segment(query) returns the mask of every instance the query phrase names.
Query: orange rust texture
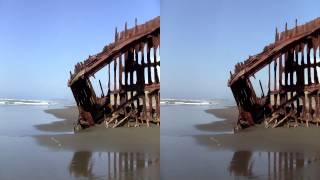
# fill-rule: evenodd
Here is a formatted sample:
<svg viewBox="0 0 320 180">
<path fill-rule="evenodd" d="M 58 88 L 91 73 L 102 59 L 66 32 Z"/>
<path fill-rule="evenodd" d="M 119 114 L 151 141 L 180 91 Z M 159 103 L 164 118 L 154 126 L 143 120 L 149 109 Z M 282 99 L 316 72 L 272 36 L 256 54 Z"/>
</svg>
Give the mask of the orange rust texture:
<svg viewBox="0 0 320 180">
<path fill-rule="evenodd" d="M 106 58 L 105 56 L 111 56 L 111 54 L 120 49 L 125 48 L 122 46 L 129 45 L 131 41 L 133 41 L 141 36 L 146 36 L 144 35 L 149 34 L 153 31 L 160 29 L 160 17 L 157 17 L 143 24 L 139 25 L 136 24 L 133 28 L 127 29 L 126 28 L 127 26 L 125 25 L 125 30 L 121 31 L 122 32 L 117 32 L 117 29 L 116 29 L 114 42 L 111 43 L 107 45 L 103 48 L 103 51 L 95 55 L 91 56 L 90 55 L 87 59 L 82 62 L 80 62 L 75 65 L 74 72 L 71 76 L 69 82 L 70 83 L 77 74 L 78 73 L 85 69 L 89 69 L 93 66 L 98 66 L 94 63 L 96 63 L 100 60 Z"/>
<path fill-rule="evenodd" d="M 276 29 L 275 42 L 265 47 L 261 53 L 250 57 L 246 60 L 235 65 L 234 73 L 230 72 L 230 77 L 228 84 L 232 91 L 238 106 L 241 115 L 243 111 L 251 113 L 255 123 L 259 123 L 265 120 L 267 124 L 272 122 L 274 127 L 286 124 L 296 126 L 300 123 L 305 123 L 308 127 L 310 122 L 318 125 L 320 121 L 320 98 L 319 100 L 320 89 L 318 73 L 320 66 L 320 17 L 303 25 L 297 26 L 297 20 L 295 28 L 288 30 L 286 23 L 285 30 L 279 34 Z M 266 97 L 257 97 L 253 89 L 249 78 L 268 65 L 268 92 Z M 244 126 L 250 126 L 249 120 L 244 117 L 239 117 L 239 120 L 244 120 Z M 274 77 L 269 76 L 272 69 L 274 72 Z M 271 90 L 271 82 L 273 86 Z"/>
<path fill-rule="evenodd" d="M 95 123 L 100 123 L 104 120 L 108 126 L 112 124 L 114 128 L 120 125 L 119 121 L 127 122 L 130 120 L 134 120 L 137 126 L 145 123 L 148 127 L 150 121 L 160 125 L 160 78 L 159 74 L 160 62 L 156 53 L 160 51 L 160 17 L 156 18 L 138 26 L 136 20 L 134 28 L 127 29 L 127 23 L 125 23 L 125 29 L 121 32 L 115 31 L 114 42 L 104 47 L 102 52 L 95 55 L 91 56 L 83 62 L 77 63 L 75 66 L 74 73 L 70 72 L 70 77 L 68 84 L 72 91 L 80 111 L 85 111 L 91 114 Z M 97 97 L 93 89 L 89 78 L 106 66 L 108 67 L 108 73 L 106 73 L 108 81 L 107 93 L 105 95 L 100 81 L 99 82 L 102 93 L 101 97 Z M 113 68 L 113 73 L 110 73 L 110 64 Z M 113 88 L 111 88 L 111 76 L 113 79 Z M 85 117 L 79 117 L 80 120 Z"/>
</svg>

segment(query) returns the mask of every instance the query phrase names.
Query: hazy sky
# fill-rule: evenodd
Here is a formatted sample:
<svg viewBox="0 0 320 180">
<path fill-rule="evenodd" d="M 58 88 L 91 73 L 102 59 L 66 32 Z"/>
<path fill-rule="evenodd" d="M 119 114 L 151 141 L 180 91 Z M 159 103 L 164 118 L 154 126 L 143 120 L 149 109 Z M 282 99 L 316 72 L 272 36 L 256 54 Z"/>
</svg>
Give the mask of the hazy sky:
<svg viewBox="0 0 320 180">
<path fill-rule="evenodd" d="M 73 69 L 75 63 L 101 51 L 104 46 L 113 40 L 115 26 L 122 31 L 126 20 L 130 28 L 134 23 L 134 18 L 138 17 L 138 24 L 161 14 L 161 94 L 162 98 L 166 97 L 202 99 L 215 98 L 231 98 L 232 94 L 227 85 L 229 70 L 233 69 L 235 63 L 261 51 L 265 45 L 273 42 L 275 29 L 277 26 L 282 32 L 286 21 L 291 28 L 297 18 L 300 24 L 320 16 L 320 1 L 316 0 L 310 1 L 291 0 L 281 1 L 275 0 L 271 1 L 205 0 L 156 0 L 113 0 L 94 0 L 46 0 L 0 0 L 0 97 L 27 98 L 71 98 L 71 93 L 67 85 L 69 70 Z"/>
<path fill-rule="evenodd" d="M 290 28 L 294 26 L 296 17 L 299 25 L 320 16 L 320 0 L 271 0 L 267 1 L 257 0 L 195 0 L 191 1 L 179 0 L 161 0 L 161 79 L 161 97 L 193 98 L 232 98 L 231 92 L 227 85 L 227 80 L 229 77 L 229 71 L 233 69 L 236 62 L 243 61 L 251 55 L 261 52 L 264 46 L 274 41 L 275 28 L 277 27 L 282 31 L 287 21 Z"/>
<path fill-rule="evenodd" d="M 101 51 L 104 46 L 113 41 L 115 26 L 122 31 L 126 20 L 129 28 L 133 26 L 135 17 L 138 17 L 138 24 L 160 15 L 160 0 L 48 0 L 0 0 L 0 97 L 23 98 L 49 99 L 56 98 L 68 98 L 72 97 L 71 91 L 67 86 L 67 81 L 69 77 L 69 70 L 73 70 L 74 64 L 87 58 L 89 54 L 95 54 Z"/>
</svg>

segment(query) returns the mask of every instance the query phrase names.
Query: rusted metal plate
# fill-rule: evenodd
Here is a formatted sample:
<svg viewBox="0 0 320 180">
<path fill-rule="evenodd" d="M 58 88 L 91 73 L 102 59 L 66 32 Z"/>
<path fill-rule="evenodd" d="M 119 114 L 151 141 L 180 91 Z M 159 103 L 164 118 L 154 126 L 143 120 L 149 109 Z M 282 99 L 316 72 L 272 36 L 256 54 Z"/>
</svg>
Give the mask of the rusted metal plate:
<svg viewBox="0 0 320 180">
<path fill-rule="evenodd" d="M 120 32 L 115 31 L 115 41 L 104 47 L 102 52 L 95 55 L 91 56 L 86 60 L 75 65 L 74 72 L 70 72 L 70 77 L 68 84 L 72 91 L 79 110 L 79 118 L 77 122 L 77 129 L 89 127 L 97 123 L 105 122 L 107 127 L 117 127 L 126 124 L 130 125 L 131 120 L 134 126 L 148 125 L 153 122 L 160 125 L 160 80 L 159 76 L 160 64 L 157 55 L 160 49 L 160 17 L 157 17 L 145 23 L 138 26 L 137 22 L 133 28 L 128 29 L 126 23 L 124 31 Z M 105 93 L 99 79 L 99 83 L 102 93 L 100 97 L 95 93 L 89 78 L 106 66 L 108 67 L 107 77 L 108 81 L 107 93 Z M 113 69 L 109 68 L 112 64 Z M 113 83 L 113 88 L 110 84 Z M 153 55 L 151 58 L 151 51 Z"/>
<path fill-rule="evenodd" d="M 235 65 L 234 73 L 230 72 L 230 77 L 228 84 L 232 91 L 239 110 L 239 119 L 237 124 L 242 128 L 251 126 L 257 123 L 265 122 L 267 127 L 276 127 L 285 125 L 289 127 L 295 127 L 301 125 L 309 126 L 309 123 L 318 125 L 320 121 L 319 102 L 320 89 L 318 75 L 318 71 L 320 67 L 320 17 L 305 24 L 298 26 L 296 20 L 296 26 L 289 30 L 285 25 L 285 31 L 279 33 L 276 29 L 275 42 L 265 47 L 261 53 L 250 57 L 246 60 Z M 268 91 L 266 96 L 258 97 L 251 84 L 250 77 L 254 77 L 254 74 L 266 67 L 268 67 Z M 274 77 L 271 76 L 272 68 Z"/>
</svg>

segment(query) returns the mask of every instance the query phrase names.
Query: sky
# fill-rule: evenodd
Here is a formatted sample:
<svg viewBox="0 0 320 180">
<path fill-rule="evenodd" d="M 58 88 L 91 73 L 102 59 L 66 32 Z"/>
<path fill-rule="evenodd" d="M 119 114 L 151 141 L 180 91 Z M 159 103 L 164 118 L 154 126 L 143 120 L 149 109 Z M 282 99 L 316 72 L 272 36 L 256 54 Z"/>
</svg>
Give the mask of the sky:
<svg viewBox="0 0 320 180">
<path fill-rule="evenodd" d="M 229 71 L 234 69 L 235 64 L 246 59 L 251 55 L 260 53 L 267 44 L 274 42 L 275 30 L 276 26 L 280 31 L 284 31 L 286 21 L 289 28 L 294 27 L 295 19 L 298 19 L 298 24 L 302 24 L 315 18 L 320 17 L 320 0 L 271 0 L 267 1 L 257 0 L 187 0 L 161 0 L 161 57 L 162 61 L 161 66 L 161 96 L 169 98 L 206 99 L 222 98 L 233 99 L 231 91 L 227 86 L 227 81 L 229 77 Z"/>
<path fill-rule="evenodd" d="M 127 20 L 129 28 L 133 26 L 135 16 L 140 24 L 161 14 L 161 77 L 161 98 L 168 98 L 207 99 L 222 98 L 232 98 L 231 90 L 226 86 L 230 70 L 233 70 L 235 63 L 245 60 L 249 56 L 261 52 L 264 46 L 274 41 L 274 35 L 276 26 L 280 31 L 284 30 L 285 23 L 288 22 L 289 28 L 294 26 L 295 18 L 301 24 L 320 16 L 320 1 L 314 0 L 306 0 L 302 2 L 298 0 L 272 0 L 268 1 L 256 0 L 160 0 L 86 0 L 27 0 L 0 0 L 0 97 L 38 99 L 72 98 L 71 92 L 67 85 L 70 70 L 74 69 L 74 64 L 85 59 L 90 55 L 100 52 L 105 45 L 113 41 L 115 27 L 122 31 Z"/>
<path fill-rule="evenodd" d="M 104 46 L 110 43 L 114 40 L 114 35 L 115 27 L 118 27 L 118 31 L 122 31 L 127 20 L 129 28 L 133 26 L 136 17 L 139 24 L 160 15 L 160 0 L 60 0 L 0 0 L 0 97 L 11 98 L 42 99 L 69 99 L 73 97 L 71 91 L 67 86 L 67 81 L 69 78 L 69 71 L 74 69 L 74 66 L 77 62 L 85 60 L 88 56 L 101 52 Z"/>
</svg>

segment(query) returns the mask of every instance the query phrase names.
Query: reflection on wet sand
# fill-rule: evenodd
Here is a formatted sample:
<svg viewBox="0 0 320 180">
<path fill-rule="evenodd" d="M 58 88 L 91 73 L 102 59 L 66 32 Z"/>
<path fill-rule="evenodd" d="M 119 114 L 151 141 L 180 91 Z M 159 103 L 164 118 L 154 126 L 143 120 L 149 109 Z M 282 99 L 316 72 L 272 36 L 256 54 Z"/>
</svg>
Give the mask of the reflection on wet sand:
<svg viewBox="0 0 320 180">
<path fill-rule="evenodd" d="M 85 177 L 89 179 L 95 178 L 112 179 L 116 180 L 119 179 L 140 179 L 144 177 L 148 177 L 154 179 L 159 179 L 159 158 L 150 156 L 148 154 L 138 153 L 116 152 L 112 152 L 94 153 L 86 151 L 78 151 L 80 152 L 75 152 L 69 166 L 69 171 L 71 175 L 77 178 L 80 177 Z M 154 171 L 149 168 L 155 167 Z"/>
<path fill-rule="evenodd" d="M 252 153 L 249 151 L 238 151 L 234 153 L 232 160 L 230 163 L 229 169 L 230 173 L 232 173 L 236 176 L 252 176 L 252 167 L 253 163 L 251 160 Z"/>
<path fill-rule="evenodd" d="M 255 153 L 248 151 L 239 151 L 235 152 L 228 168 L 229 172 L 235 176 L 254 177 L 259 176 L 258 173 L 255 175 L 254 171 L 264 169 L 266 166 L 268 171 L 261 174 L 266 175 L 268 179 L 293 179 L 297 173 L 304 168 L 308 168 L 308 166 L 314 164 L 319 163 L 320 158 L 318 153 L 317 156 L 306 156 L 302 153 L 286 152 L 258 152 L 259 156 L 254 157 Z M 258 164 L 258 161 L 262 161 L 262 164 Z M 265 163 L 265 162 L 268 162 L 267 167 Z"/>
<path fill-rule="evenodd" d="M 91 160 L 92 154 L 93 153 L 85 151 L 81 151 L 79 152 L 75 152 L 72 159 L 69 167 L 69 171 L 72 176 L 79 177 L 87 177 L 91 178 L 93 177 L 92 168 L 93 164 Z"/>
</svg>

